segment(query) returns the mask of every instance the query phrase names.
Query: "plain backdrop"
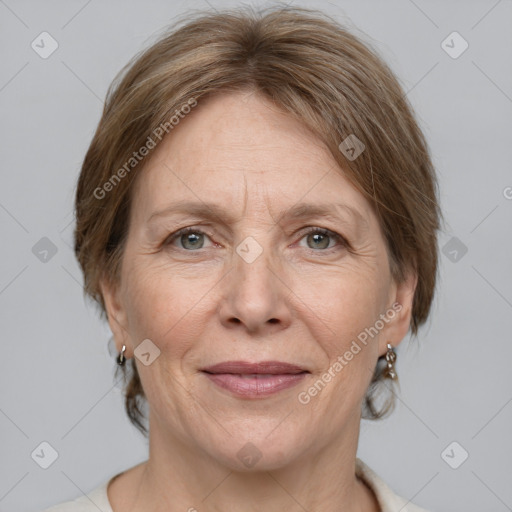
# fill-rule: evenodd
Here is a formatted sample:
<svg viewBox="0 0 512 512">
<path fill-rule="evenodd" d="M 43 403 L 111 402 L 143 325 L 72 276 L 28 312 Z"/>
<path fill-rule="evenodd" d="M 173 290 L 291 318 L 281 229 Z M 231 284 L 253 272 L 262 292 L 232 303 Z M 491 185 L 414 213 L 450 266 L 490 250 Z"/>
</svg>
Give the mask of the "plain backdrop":
<svg viewBox="0 0 512 512">
<path fill-rule="evenodd" d="M 150 43 L 161 30 L 189 8 L 220 8 L 241 3 L 210 0 L 211 7 L 204 1 L 30 1 L 0 0 L 0 129 L 1 151 L 0 221 L 2 240 L 0 279 L 1 350 L 0 375 L 0 511 L 37 511 L 89 491 L 111 476 L 148 458 L 146 441 L 126 419 L 120 388 L 113 383 L 114 358 L 108 349 L 109 329 L 82 295 L 82 277 L 72 250 L 74 190 L 81 163 L 99 120 L 107 87 L 127 60 Z M 511 339 L 512 297 L 512 4 L 511 0 L 459 1 L 394 0 L 390 1 L 294 1 L 293 4 L 326 11 L 376 48 L 399 77 L 425 131 L 439 175 L 442 207 L 448 223 L 440 234 L 440 279 L 430 321 L 414 344 L 407 338 L 398 349 L 397 367 L 402 387 L 395 413 L 383 422 L 362 422 L 358 455 L 399 494 L 432 511 L 497 512 L 512 510 L 512 346 Z M 59 45 L 46 59 L 34 47 L 44 36 L 46 52 Z M 57 459 L 45 470 L 36 453 Z M 252 1 L 253 6 L 269 5 L 262 1 Z"/>
</svg>

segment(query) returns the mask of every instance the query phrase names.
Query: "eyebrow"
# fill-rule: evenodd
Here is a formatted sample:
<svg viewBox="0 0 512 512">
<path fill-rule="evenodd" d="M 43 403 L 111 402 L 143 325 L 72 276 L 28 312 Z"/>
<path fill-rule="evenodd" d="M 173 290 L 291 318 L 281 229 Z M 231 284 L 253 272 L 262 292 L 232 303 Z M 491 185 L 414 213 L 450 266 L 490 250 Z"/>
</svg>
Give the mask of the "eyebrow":
<svg viewBox="0 0 512 512">
<path fill-rule="evenodd" d="M 147 220 L 148 224 L 155 218 L 170 216 L 174 214 L 185 213 L 192 216 L 215 220 L 222 219 L 225 224 L 234 224 L 238 218 L 219 204 L 208 202 L 182 201 L 178 201 L 163 209 L 152 213 Z M 338 204 L 334 203 L 322 204 L 299 203 L 280 213 L 279 218 L 279 222 L 291 219 L 299 219 L 315 217 L 327 217 L 343 219 L 343 215 L 340 215 L 340 210 L 345 211 L 350 215 L 353 216 L 358 223 L 367 224 L 366 218 L 357 209 L 345 204 Z"/>
</svg>

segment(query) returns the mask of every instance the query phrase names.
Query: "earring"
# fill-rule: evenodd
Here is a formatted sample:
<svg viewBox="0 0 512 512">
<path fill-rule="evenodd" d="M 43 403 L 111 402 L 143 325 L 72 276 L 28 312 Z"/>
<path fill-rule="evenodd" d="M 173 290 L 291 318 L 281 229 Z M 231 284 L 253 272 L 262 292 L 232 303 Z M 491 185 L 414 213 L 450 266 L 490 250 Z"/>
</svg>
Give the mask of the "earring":
<svg viewBox="0 0 512 512">
<path fill-rule="evenodd" d="M 126 359 L 124 356 L 124 353 L 126 349 L 126 346 L 123 344 L 122 350 L 119 353 L 116 359 L 118 365 L 119 364 L 120 366 L 124 366 Z"/>
<path fill-rule="evenodd" d="M 387 351 L 385 356 L 387 364 L 387 368 L 384 373 L 384 376 L 393 380 L 397 378 L 397 373 L 396 373 L 394 365 L 396 361 L 397 357 L 396 353 L 390 343 L 387 343 Z"/>
</svg>

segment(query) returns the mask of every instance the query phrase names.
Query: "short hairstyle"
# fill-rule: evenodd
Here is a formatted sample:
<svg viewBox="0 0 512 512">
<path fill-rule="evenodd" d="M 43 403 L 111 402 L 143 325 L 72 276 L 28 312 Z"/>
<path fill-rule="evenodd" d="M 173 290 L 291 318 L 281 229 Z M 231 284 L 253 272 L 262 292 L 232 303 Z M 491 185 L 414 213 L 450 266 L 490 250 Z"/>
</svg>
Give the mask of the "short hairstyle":
<svg viewBox="0 0 512 512">
<path fill-rule="evenodd" d="M 170 119 L 180 113 L 183 106 L 221 92 L 252 90 L 263 95 L 284 112 L 293 116 L 325 142 L 344 175 L 371 204 L 385 238 L 391 273 L 396 282 L 402 282 L 411 271 L 418 277 L 413 301 L 410 329 L 414 336 L 428 317 L 433 299 L 438 269 L 437 232 L 442 216 L 437 197 L 437 180 L 427 145 L 405 93 L 395 76 L 376 51 L 327 15 L 312 9 L 275 7 L 256 11 L 248 7 L 212 12 L 193 12 L 170 27 L 152 45 L 135 56 L 119 73 L 109 87 L 101 119 L 84 159 L 76 189 L 74 249 L 84 276 L 84 293 L 99 305 L 101 316 L 108 319 L 99 283 L 103 277 L 110 283 L 119 283 L 121 262 L 127 236 L 130 207 L 136 177 L 151 158 L 151 150 L 139 165 L 127 165 L 136 150 L 159 138 L 155 134 L 170 133 Z M 125 380 L 125 407 L 131 422 L 146 436 L 141 407 L 147 402 L 133 358 L 130 378 Z M 394 396 L 379 410 L 375 402 L 384 377 L 382 356 L 378 362 L 362 406 L 362 418 L 380 419 L 394 408 Z M 365 150 L 356 158 L 339 149 L 349 135 L 364 143 Z"/>
</svg>

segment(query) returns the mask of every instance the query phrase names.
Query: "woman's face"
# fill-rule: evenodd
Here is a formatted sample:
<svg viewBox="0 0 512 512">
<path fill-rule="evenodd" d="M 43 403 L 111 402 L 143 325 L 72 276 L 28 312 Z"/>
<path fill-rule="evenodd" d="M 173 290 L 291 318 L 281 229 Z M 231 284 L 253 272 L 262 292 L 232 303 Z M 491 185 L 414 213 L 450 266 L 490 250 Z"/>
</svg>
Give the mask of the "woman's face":
<svg viewBox="0 0 512 512">
<path fill-rule="evenodd" d="M 249 93 L 226 93 L 202 102 L 159 143 L 136 186 L 119 288 L 102 287 L 118 349 L 126 343 L 126 357 L 134 357 L 150 408 L 152 431 L 235 469 L 251 468 L 247 454 L 258 469 L 284 466 L 298 457 L 320 451 L 339 437 L 358 435 L 361 404 L 379 356 L 385 353 L 387 340 L 396 346 L 407 333 L 415 283 L 410 280 L 397 286 L 391 277 L 385 243 L 376 217 L 366 199 L 346 180 L 325 146 L 299 123 L 268 104 L 260 95 Z M 261 366 L 258 371 L 249 364 L 271 361 L 295 365 L 295 370 L 277 365 Z M 232 361 L 249 363 L 242 368 L 234 363 L 207 374 L 205 368 Z M 189 233 L 173 235 L 182 228 L 191 228 Z M 313 210 L 330 210 L 325 215 Z"/>
</svg>

